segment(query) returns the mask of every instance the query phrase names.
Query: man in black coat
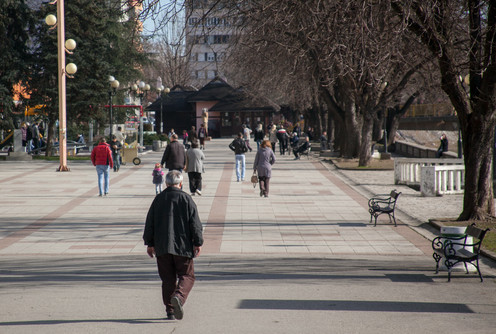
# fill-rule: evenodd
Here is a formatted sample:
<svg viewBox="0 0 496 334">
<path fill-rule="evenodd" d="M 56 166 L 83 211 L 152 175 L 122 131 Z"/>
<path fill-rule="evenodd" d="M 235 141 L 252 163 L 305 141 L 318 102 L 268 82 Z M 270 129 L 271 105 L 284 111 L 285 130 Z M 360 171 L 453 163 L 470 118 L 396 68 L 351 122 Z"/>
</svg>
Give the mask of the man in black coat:
<svg viewBox="0 0 496 334">
<path fill-rule="evenodd" d="M 166 189 L 156 196 L 148 212 L 143 236 L 144 242 L 147 246 L 147 252 L 150 257 L 156 256 L 159 275 L 162 281 L 162 299 L 166 308 L 167 318 L 171 320 L 183 318 L 183 307 L 194 284 L 195 280 L 193 258 L 199 255 L 203 244 L 202 226 L 196 205 L 190 196 L 181 190 L 183 179 L 182 173 L 178 171 L 169 171 L 166 176 Z"/>
<path fill-rule="evenodd" d="M 174 170 L 182 171 L 186 164 L 186 158 L 184 146 L 178 142 L 178 138 L 177 134 L 172 134 L 170 143 L 167 146 L 165 150 L 161 161 L 161 165 L 166 167 L 169 171 Z"/>
</svg>

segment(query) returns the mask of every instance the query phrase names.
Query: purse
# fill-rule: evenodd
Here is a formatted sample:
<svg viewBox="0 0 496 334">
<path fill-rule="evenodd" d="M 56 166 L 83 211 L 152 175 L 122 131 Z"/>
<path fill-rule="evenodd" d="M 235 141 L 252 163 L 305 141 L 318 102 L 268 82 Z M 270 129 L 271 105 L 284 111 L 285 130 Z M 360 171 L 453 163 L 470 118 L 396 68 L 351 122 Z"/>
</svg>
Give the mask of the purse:
<svg viewBox="0 0 496 334">
<path fill-rule="evenodd" d="M 253 175 L 251 177 L 251 183 L 252 183 L 254 188 L 255 188 L 258 182 L 258 179 L 256 171 L 254 171 Z"/>
</svg>

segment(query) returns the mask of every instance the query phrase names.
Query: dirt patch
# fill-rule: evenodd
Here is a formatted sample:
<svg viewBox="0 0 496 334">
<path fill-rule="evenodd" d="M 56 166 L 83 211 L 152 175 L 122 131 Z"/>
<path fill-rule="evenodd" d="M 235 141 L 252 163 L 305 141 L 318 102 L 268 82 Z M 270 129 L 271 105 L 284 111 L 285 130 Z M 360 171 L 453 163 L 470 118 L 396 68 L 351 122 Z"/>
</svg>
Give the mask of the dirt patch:
<svg viewBox="0 0 496 334">
<path fill-rule="evenodd" d="M 358 170 L 394 170 L 394 160 L 392 159 L 383 160 L 372 158 L 370 166 L 364 167 L 358 167 L 358 159 L 333 158 L 325 161 L 334 164 L 337 168 L 341 169 Z"/>
</svg>

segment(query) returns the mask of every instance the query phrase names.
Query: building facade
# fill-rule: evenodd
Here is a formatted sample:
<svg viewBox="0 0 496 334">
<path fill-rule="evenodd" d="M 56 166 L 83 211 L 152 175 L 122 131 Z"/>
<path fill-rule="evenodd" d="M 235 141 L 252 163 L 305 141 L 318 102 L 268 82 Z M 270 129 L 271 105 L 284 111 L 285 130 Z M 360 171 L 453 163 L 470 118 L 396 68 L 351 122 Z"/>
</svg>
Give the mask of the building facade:
<svg viewBox="0 0 496 334">
<path fill-rule="evenodd" d="M 224 76 L 223 69 L 223 64 L 227 56 L 229 44 L 234 33 L 234 26 L 230 9 L 222 4 L 222 1 L 204 0 L 185 0 L 186 16 L 186 48 L 189 53 L 189 62 L 191 70 L 191 81 L 195 86 L 200 87 L 204 85 L 216 77 L 220 76 Z"/>
</svg>

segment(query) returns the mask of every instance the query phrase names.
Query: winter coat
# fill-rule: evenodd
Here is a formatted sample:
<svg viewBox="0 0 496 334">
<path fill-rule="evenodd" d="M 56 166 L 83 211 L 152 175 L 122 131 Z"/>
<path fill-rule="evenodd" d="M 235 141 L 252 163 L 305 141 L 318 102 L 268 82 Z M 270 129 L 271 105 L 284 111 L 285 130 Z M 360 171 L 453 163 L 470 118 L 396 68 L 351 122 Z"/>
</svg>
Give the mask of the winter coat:
<svg viewBox="0 0 496 334">
<path fill-rule="evenodd" d="M 248 151 L 248 149 L 244 140 L 240 138 L 237 138 L 233 140 L 229 146 L 230 149 L 237 155 L 243 154 Z"/>
<path fill-rule="evenodd" d="M 190 258 L 194 258 L 194 247 L 203 245 L 202 226 L 196 205 L 191 197 L 180 189 L 173 187 L 168 187 L 162 192 L 156 196 L 151 205 L 147 215 L 143 237 L 145 245 L 155 248 L 155 252 L 157 256 L 168 254 L 176 255 Z"/>
<path fill-rule="evenodd" d="M 265 135 L 263 130 L 256 129 L 254 132 L 254 140 L 257 141 L 261 141 L 263 140 Z"/>
<path fill-rule="evenodd" d="M 155 168 L 152 173 L 153 179 L 153 184 L 161 184 L 164 182 L 163 179 L 164 172 L 159 168 Z"/>
<path fill-rule="evenodd" d="M 95 147 L 94 147 L 91 153 L 91 160 L 94 166 L 101 165 L 109 165 L 112 169 L 113 167 L 113 162 L 111 150 L 108 144 L 106 143 L 100 143 Z"/>
<path fill-rule="evenodd" d="M 172 141 L 166 148 L 162 157 L 161 164 L 170 170 L 182 170 L 186 163 L 186 159 L 184 147 L 182 144 L 177 141 Z"/>
<path fill-rule="evenodd" d="M 260 148 L 257 153 L 255 157 L 254 165 L 253 166 L 253 170 L 257 170 L 258 176 L 264 176 L 270 178 L 271 174 L 272 165 L 276 162 L 276 158 L 274 153 L 270 147 L 266 147 L 264 148 Z"/>
<path fill-rule="evenodd" d="M 186 172 L 190 172 L 205 173 L 204 164 L 205 157 L 203 152 L 198 148 L 190 148 L 186 153 L 187 161 L 187 165 Z"/>
</svg>

